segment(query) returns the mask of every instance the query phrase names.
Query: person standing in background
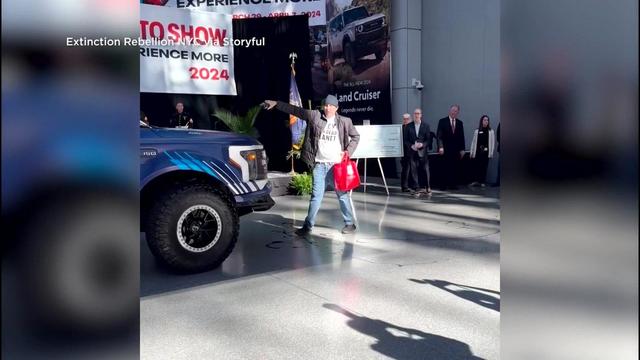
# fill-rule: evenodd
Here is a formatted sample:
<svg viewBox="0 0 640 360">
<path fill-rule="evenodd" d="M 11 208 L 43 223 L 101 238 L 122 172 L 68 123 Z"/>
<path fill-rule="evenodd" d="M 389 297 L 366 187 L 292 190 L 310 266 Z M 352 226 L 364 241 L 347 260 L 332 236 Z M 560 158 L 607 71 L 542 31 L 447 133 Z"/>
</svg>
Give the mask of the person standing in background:
<svg viewBox="0 0 640 360">
<path fill-rule="evenodd" d="M 470 149 L 470 158 L 472 159 L 473 169 L 473 181 L 470 186 L 474 186 L 478 185 L 484 187 L 486 182 L 487 168 L 489 160 L 494 155 L 495 139 L 494 131 L 490 126 L 490 118 L 486 115 L 482 115 L 479 121 L 478 129 L 474 130 L 474 133 Z"/>
<path fill-rule="evenodd" d="M 428 162 L 428 154 L 427 149 L 431 147 L 431 133 L 429 125 L 422 121 L 422 109 L 416 108 L 414 112 L 414 122 L 405 126 L 404 143 L 405 148 L 409 148 L 410 157 L 411 173 L 415 186 L 414 191 L 418 196 L 421 190 L 431 195 L 430 182 L 430 178 Z M 420 177 L 425 178 L 424 190 L 421 188 Z"/>
<path fill-rule="evenodd" d="M 460 164 L 465 152 L 465 143 L 463 122 L 457 118 L 460 110 L 460 105 L 452 105 L 449 110 L 449 115 L 439 120 L 437 131 L 438 147 L 439 154 L 443 156 L 443 190 L 450 189 L 457 189 L 460 170 Z"/>
<path fill-rule="evenodd" d="M 193 119 L 184 109 L 184 105 L 181 101 L 176 104 L 176 111 L 170 119 L 169 124 L 170 127 L 181 128 L 194 128 L 194 123 Z"/>
<path fill-rule="evenodd" d="M 410 162 L 411 156 L 411 151 L 410 146 L 407 146 L 403 140 L 404 154 L 401 160 L 401 164 L 402 168 L 401 173 L 401 186 L 402 192 L 410 192 L 409 188 L 414 188 L 418 186 L 413 182 L 413 178 L 411 175 L 411 166 Z M 412 123 L 412 121 L 409 113 L 405 113 L 403 116 L 403 124 L 402 128 L 403 134 L 403 138 L 406 139 L 406 131 L 407 125 Z"/>
</svg>

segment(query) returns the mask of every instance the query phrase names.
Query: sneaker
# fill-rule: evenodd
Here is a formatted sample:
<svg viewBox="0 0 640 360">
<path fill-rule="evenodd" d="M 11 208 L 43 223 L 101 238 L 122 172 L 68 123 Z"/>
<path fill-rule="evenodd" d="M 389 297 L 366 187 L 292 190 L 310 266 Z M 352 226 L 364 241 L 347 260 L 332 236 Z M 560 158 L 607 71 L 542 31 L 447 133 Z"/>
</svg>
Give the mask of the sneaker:
<svg viewBox="0 0 640 360">
<path fill-rule="evenodd" d="M 300 228 L 295 231 L 295 234 L 299 236 L 304 236 L 309 234 L 310 232 L 311 234 L 311 228 L 310 228 L 305 225 L 306 226 L 304 226 Z"/>
<path fill-rule="evenodd" d="M 345 234 L 351 234 L 355 233 L 356 229 L 356 226 L 352 224 L 353 225 L 347 225 L 342 229 L 342 233 Z"/>
<path fill-rule="evenodd" d="M 411 191 L 407 188 L 402 188 L 402 192 L 404 193 L 409 192 Z"/>
</svg>

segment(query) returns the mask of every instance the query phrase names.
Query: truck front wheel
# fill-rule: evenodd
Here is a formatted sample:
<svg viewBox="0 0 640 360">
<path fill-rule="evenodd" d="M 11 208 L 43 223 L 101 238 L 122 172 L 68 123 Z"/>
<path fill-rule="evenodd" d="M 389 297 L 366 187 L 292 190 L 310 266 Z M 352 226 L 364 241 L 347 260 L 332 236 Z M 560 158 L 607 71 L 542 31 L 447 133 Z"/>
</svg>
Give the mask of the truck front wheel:
<svg viewBox="0 0 640 360">
<path fill-rule="evenodd" d="M 146 238 L 151 251 L 162 263 L 177 271 L 186 272 L 199 272 L 212 269 L 219 266 L 228 256 L 237 242 L 239 229 L 239 221 L 237 212 L 226 195 L 208 184 L 191 184 L 175 189 L 158 201 L 151 211 L 147 228 Z"/>
</svg>

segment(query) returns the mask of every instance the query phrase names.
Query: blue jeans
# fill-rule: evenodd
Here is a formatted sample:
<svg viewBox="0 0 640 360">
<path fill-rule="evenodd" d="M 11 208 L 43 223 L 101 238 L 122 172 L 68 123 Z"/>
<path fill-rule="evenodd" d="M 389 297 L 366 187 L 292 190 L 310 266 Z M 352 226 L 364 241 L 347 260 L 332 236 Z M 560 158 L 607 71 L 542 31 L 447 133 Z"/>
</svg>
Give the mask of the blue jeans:
<svg viewBox="0 0 640 360">
<path fill-rule="evenodd" d="M 333 185 L 334 181 L 333 168 L 333 163 L 315 163 L 313 171 L 313 186 L 312 193 L 309 205 L 308 214 L 305 220 L 305 226 L 311 229 L 315 224 L 315 219 L 321 205 L 325 190 L 328 184 Z M 353 215 L 348 192 L 344 192 L 336 190 L 336 194 L 339 200 L 341 212 L 346 225 L 353 225 Z"/>
</svg>

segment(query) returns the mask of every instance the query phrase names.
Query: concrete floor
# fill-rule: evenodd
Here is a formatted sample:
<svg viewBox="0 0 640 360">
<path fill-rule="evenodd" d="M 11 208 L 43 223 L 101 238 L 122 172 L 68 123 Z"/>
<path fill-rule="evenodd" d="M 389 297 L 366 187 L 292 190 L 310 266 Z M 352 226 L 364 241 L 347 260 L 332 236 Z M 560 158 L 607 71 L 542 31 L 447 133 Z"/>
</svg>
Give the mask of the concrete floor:
<svg viewBox="0 0 640 360">
<path fill-rule="evenodd" d="M 306 239 L 293 236 L 293 226 L 300 226 L 306 214 L 308 198 L 290 196 L 276 197 L 276 207 L 265 213 L 255 213 L 242 218 L 240 240 L 230 257 L 215 271 L 194 275 L 172 275 L 158 268 L 144 245 L 141 262 L 140 343 L 141 357 L 146 359 L 499 359 L 500 283 L 500 219 L 498 190 L 494 188 L 466 189 L 451 193 L 436 192 L 429 198 L 416 199 L 397 192 L 388 197 L 370 186 L 369 193 L 353 193 L 353 199 L 359 224 L 358 234 L 342 235 L 339 231 L 343 225 L 335 195 L 328 191 L 312 236 Z"/>
</svg>

